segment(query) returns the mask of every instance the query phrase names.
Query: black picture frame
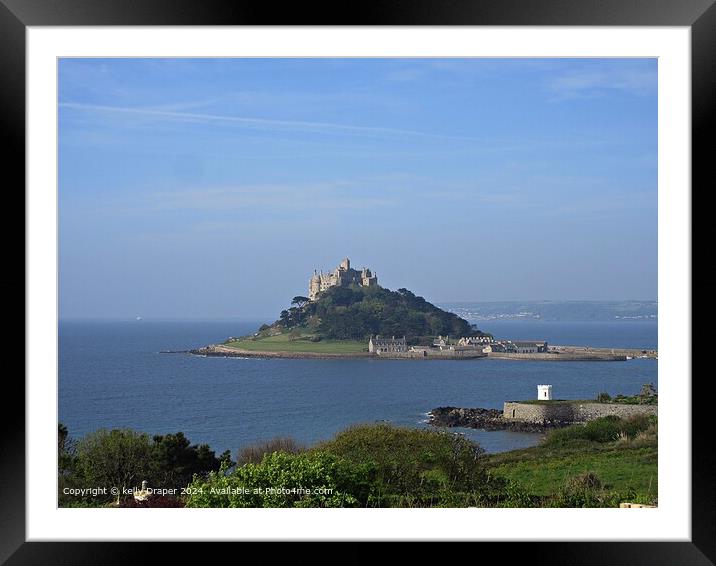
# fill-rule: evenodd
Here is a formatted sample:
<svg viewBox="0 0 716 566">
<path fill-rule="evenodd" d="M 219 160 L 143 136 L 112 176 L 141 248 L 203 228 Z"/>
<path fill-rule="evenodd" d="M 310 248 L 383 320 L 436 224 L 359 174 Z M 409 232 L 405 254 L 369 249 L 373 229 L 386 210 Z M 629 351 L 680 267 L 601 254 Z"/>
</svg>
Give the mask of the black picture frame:
<svg viewBox="0 0 716 566">
<path fill-rule="evenodd" d="M 0 115 L 5 141 L 4 154 L 19 183 L 25 183 L 25 39 L 27 26 L 210 25 L 366 25 L 597 26 L 685 26 L 691 29 L 692 113 L 692 186 L 706 187 L 711 155 L 708 139 L 714 125 L 713 108 L 716 95 L 716 7 L 713 0 L 569 0 L 418 0 L 370 1 L 353 5 L 349 11 L 343 3 L 286 3 L 278 10 L 270 3 L 175 0 L 147 0 L 132 3 L 115 0 L 0 0 Z M 716 560 L 716 491 L 712 477 L 716 461 L 709 436 L 708 377 L 702 374 L 692 381 L 692 460 L 692 542 L 665 542 L 491 543 L 509 546 L 510 563 L 548 559 L 552 563 L 581 564 L 713 564 Z M 88 564 L 125 562 L 145 553 L 152 543 L 110 543 L 25 542 L 25 448 L 25 421 L 23 409 L 14 413 L 4 411 L 0 489 L 0 559 L 10 564 Z M 25 398 L 24 383 L 12 374 L 5 379 L 5 399 Z M 163 561 L 186 551 L 175 544 L 162 550 Z M 354 558 L 370 560 L 369 550 L 356 551 Z"/>
</svg>

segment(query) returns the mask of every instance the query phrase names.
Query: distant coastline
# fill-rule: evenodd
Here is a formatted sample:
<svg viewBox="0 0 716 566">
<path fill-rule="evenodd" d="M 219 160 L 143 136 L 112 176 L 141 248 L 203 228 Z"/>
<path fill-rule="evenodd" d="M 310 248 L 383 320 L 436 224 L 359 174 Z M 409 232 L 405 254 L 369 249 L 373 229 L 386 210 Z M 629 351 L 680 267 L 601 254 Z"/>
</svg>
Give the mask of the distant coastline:
<svg viewBox="0 0 716 566">
<path fill-rule="evenodd" d="M 654 300 L 585 301 L 543 301 L 495 301 L 453 302 L 439 303 L 438 306 L 471 322 L 480 323 L 502 321 L 538 321 L 603 322 L 612 321 L 635 322 L 658 322 L 658 302 Z"/>
</svg>

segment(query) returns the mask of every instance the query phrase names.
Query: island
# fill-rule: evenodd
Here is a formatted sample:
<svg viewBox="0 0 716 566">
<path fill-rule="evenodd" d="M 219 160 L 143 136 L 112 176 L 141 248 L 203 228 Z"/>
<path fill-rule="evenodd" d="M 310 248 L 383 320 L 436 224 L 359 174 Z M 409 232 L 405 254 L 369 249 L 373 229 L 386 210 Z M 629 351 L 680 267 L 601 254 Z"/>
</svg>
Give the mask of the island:
<svg viewBox="0 0 716 566">
<path fill-rule="evenodd" d="M 568 346 L 549 346 L 546 340 L 525 341 L 498 339 L 452 312 L 445 311 L 405 288 L 393 291 L 378 284 L 378 275 L 369 268 L 353 269 L 349 258 L 344 258 L 336 268 L 328 272 L 314 271 L 308 282 L 308 294 L 293 297 L 290 307 L 282 311 L 275 322 L 263 325 L 250 335 L 230 338 L 219 344 L 212 344 L 188 351 L 193 355 L 233 357 L 304 358 L 330 359 L 335 358 L 414 359 L 427 360 L 471 360 L 487 358 L 558 361 L 613 361 L 629 359 L 643 353 L 630 350 L 597 349 Z"/>
</svg>

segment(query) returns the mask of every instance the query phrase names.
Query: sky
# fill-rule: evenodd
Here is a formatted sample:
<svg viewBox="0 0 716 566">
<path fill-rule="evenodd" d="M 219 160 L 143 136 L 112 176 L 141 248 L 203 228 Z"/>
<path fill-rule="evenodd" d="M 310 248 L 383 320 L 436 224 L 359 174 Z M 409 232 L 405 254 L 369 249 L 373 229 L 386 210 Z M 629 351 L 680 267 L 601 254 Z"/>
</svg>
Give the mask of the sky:
<svg viewBox="0 0 716 566">
<path fill-rule="evenodd" d="M 409 289 L 433 302 L 536 300 L 656 300 L 657 291 L 657 59 L 61 59 L 59 61 L 59 280 L 60 318 L 274 319 L 295 295 L 304 295 L 314 269 L 329 271 L 347 255 L 355 268 L 371 267 L 384 287 Z"/>
</svg>

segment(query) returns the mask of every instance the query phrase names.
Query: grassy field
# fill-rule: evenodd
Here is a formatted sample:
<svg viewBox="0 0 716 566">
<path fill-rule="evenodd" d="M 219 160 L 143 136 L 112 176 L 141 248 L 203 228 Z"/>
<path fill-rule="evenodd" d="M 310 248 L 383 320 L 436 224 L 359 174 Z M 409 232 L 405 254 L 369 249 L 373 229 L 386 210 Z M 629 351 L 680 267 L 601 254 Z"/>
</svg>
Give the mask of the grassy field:
<svg viewBox="0 0 716 566">
<path fill-rule="evenodd" d="M 627 443 L 623 442 L 600 443 L 585 441 L 577 441 L 561 446 L 539 446 L 522 450 L 490 455 L 489 464 L 494 474 L 516 481 L 531 494 L 544 496 L 556 493 L 571 477 L 588 472 L 595 472 L 607 489 L 623 492 L 633 489 L 639 500 L 653 502 L 658 496 L 658 479 L 657 468 L 658 452 L 656 439 L 648 441 Z"/>
<path fill-rule="evenodd" d="M 253 351 L 279 352 L 293 352 L 297 353 L 301 352 L 322 353 L 360 353 L 367 352 L 367 342 L 357 341 L 322 340 L 318 342 L 312 342 L 305 337 L 295 340 L 290 340 L 287 334 L 253 340 L 249 339 L 241 339 L 224 343 L 223 345 L 229 347 Z"/>
</svg>

